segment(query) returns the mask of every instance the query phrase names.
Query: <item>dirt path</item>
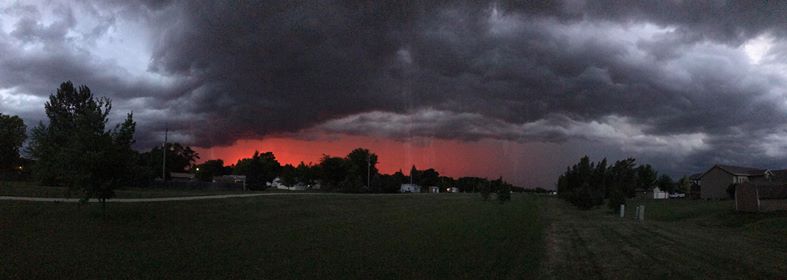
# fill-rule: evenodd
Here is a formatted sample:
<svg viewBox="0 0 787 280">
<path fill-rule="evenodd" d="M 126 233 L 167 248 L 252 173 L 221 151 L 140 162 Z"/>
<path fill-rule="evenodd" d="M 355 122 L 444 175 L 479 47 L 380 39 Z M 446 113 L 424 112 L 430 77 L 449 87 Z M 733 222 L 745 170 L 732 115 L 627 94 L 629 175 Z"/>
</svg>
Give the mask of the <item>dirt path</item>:
<svg viewBox="0 0 787 280">
<path fill-rule="evenodd" d="M 245 197 L 268 196 L 293 195 L 327 195 L 330 193 L 255 193 L 251 194 L 239 194 L 217 195 L 194 196 L 174 197 L 146 198 L 119 198 L 106 200 L 109 203 L 128 203 L 151 202 L 183 201 L 197 200 L 214 199 L 241 198 Z M 2 196 L 0 195 L 0 200 L 30 201 L 41 202 L 78 202 L 81 200 L 77 198 L 57 198 L 35 197 Z M 89 202 L 100 202 L 96 199 L 90 199 Z"/>
<path fill-rule="evenodd" d="M 543 279 L 757 279 L 783 279 L 787 274 L 786 261 L 787 253 L 775 244 L 767 244 L 761 236 L 753 237 L 742 228 L 707 227 L 689 221 L 673 222 L 648 221 L 639 223 L 631 219 L 622 219 L 614 215 L 606 214 L 603 210 L 579 211 L 559 200 L 553 199 L 545 203 L 544 214 L 552 221 L 547 230 L 547 254 L 542 265 Z"/>
</svg>

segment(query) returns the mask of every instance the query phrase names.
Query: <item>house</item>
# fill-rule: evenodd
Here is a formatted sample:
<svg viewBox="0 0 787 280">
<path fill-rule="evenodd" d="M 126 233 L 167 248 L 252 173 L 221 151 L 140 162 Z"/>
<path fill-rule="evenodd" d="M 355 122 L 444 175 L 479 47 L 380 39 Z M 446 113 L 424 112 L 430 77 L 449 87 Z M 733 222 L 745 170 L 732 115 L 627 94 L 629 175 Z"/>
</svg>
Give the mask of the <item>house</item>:
<svg viewBox="0 0 787 280">
<path fill-rule="evenodd" d="M 703 173 L 694 173 L 696 174 L 691 174 L 689 177 L 690 186 L 688 194 L 689 197 L 693 199 L 699 199 L 701 196 L 700 184 Z"/>
<path fill-rule="evenodd" d="M 692 184 L 700 185 L 702 175 L 704 174 L 702 173 L 694 173 L 696 174 L 692 174 L 687 178 L 689 178 L 689 182 Z"/>
<path fill-rule="evenodd" d="M 266 185 L 271 188 L 287 190 L 288 188 L 287 186 L 283 184 L 283 180 L 279 177 L 275 177 L 271 182 L 267 182 Z"/>
<path fill-rule="evenodd" d="M 212 182 L 215 183 L 230 183 L 241 184 L 242 186 L 242 190 L 246 190 L 246 176 L 244 175 L 225 175 L 221 176 L 217 176 L 213 178 Z"/>
<path fill-rule="evenodd" d="M 311 188 L 312 189 L 319 189 L 320 187 L 318 183 L 314 186 L 303 184 L 305 183 L 298 182 L 292 186 L 288 186 L 284 184 L 284 180 L 279 177 L 277 177 L 271 182 L 266 183 L 266 185 L 272 188 L 283 190 L 299 191 L 303 191 Z"/>
<path fill-rule="evenodd" d="M 418 193 L 421 191 L 421 187 L 415 184 L 402 184 L 400 187 L 400 192 L 403 193 Z"/>
<path fill-rule="evenodd" d="M 448 187 L 446 190 L 446 192 L 451 193 L 460 193 L 459 188 L 455 187 Z"/>
<path fill-rule="evenodd" d="M 433 186 L 429 187 L 429 192 L 432 193 L 438 193 L 440 192 L 440 188 L 436 186 Z"/>
<path fill-rule="evenodd" d="M 700 197 L 703 199 L 721 199 L 728 198 L 727 188 L 732 184 L 738 184 L 751 181 L 767 181 L 771 175 L 770 170 L 757 168 L 722 165 L 716 164 L 700 176 Z"/>
<path fill-rule="evenodd" d="M 653 194 L 652 198 L 655 199 L 669 199 L 669 194 L 667 191 L 663 191 L 659 189 L 661 188 L 655 187 L 653 190 Z"/>
<path fill-rule="evenodd" d="M 240 183 L 245 185 L 246 180 L 246 176 L 244 175 L 225 175 L 221 176 L 217 176 L 213 178 L 213 182 L 220 183 Z"/>
<path fill-rule="evenodd" d="M 749 212 L 761 212 L 781 210 L 787 210 L 787 184 L 780 182 L 747 182 L 736 185 L 735 191 L 735 203 L 736 211 Z"/>
</svg>

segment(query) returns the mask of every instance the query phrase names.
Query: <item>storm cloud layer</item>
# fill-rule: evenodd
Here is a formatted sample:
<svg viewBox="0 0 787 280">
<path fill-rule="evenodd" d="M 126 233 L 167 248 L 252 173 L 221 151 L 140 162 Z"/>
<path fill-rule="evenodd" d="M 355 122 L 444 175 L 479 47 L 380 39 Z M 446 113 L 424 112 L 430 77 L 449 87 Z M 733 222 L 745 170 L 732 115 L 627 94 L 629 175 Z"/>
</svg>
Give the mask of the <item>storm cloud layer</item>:
<svg viewBox="0 0 787 280">
<path fill-rule="evenodd" d="M 0 112 L 23 115 L 29 126 L 43 118 L 43 100 L 65 79 L 90 86 L 97 94 L 112 97 L 117 115 L 133 110 L 138 123 L 140 146 L 152 146 L 166 127 L 177 140 L 200 146 L 231 145 L 234 141 L 275 135 L 348 134 L 391 138 L 401 140 L 422 137 L 475 141 L 489 138 L 523 143 L 540 142 L 603 145 L 622 154 L 651 158 L 675 169 L 698 169 L 715 162 L 787 168 L 787 43 L 787 3 L 778 1 L 632 1 L 622 5 L 617 1 L 430 1 L 399 3 L 392 1 L 85 1 L 49 4 L 23 1 L 0 6 Z"/>
</svg>

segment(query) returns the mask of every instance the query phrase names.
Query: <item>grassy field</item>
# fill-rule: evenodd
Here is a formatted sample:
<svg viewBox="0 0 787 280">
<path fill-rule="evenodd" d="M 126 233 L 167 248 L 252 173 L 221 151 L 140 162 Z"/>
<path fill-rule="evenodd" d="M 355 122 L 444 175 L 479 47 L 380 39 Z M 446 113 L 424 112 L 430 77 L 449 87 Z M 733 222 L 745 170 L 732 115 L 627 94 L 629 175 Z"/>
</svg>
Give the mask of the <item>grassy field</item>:
<svg viewBox="0 0 787 280">
<path fill-rule="evenodd" d="M 69 194 L 68 188 L 62 187 L 40 186 L 33 182 L 0 182 L 0 196 L 44 197 L 62 198 L 67 197 L 80 198 L 78 193 Z M 116 198 L 147 198 L 168 197 L 191 196 L 213 195 L 226 194 L 239 194 L 245 192 L 232 190 L 176 190 L 178 189 L 169 190 L 157 188 L 124 188 L 115 190 Z"/>
<path fill-rule="evenodd" d="M 733 201 L 702 201 L 682 200 L 660 201 L 649 200 L 629 201 L 626 218 L 622 219 L 602 209 L 587 211 L 579 211 L 556 199 L 545 199 L 542 210 L 550 223 L 546 239 L 548 249 L 541 275 L 542 279 L 771 279 L 787 279 L 787 212 L 750 214 L 733 212 Z M 633 218 L 636 205 L 645 205 L 646 220 L 642 223 L 636 222 Z"/>
<path fill-rule="evenodd" d="M 104 217 L 99 205 L 0 201 L 0 278 L 245 278 L 414 279 L 535 279 L 783 279 L 787 276 L 787 212 L 748 214 L 733 212 L 732 201 L 652 200 L 629 200 L 626 218 L 622 219 L 604 209 L 581 211 L 555 198 L 515 194 L 511 203 L 482 202 L 477 194 L 401 195 L 354 195 L 327 194 L 306 196 L 296 195 L 181 202 L 110 204 Z M 635 205 L 646 205 L 646 221 L 638 222 L 633 219 Z"/>
<path fill-rule="evenodd" d="M 77 278 L 180 278 L 339 279 L 434 279 L 535 278 L 545 251 L 543 237 L 544 225 L 540 219 L 538 207 L 540 200 L 525 195 L 514 195 L 511 203 L 482 202 L 477 195 L 442 194 L 438 195 L 348 195 L 282 196 L 182 202 L 119 204 L 108 205 L 106 217 L 101 215 L 100 206 L 59 203 L 0 201 L 0 274 L 4 278 Z"/>
</svg>

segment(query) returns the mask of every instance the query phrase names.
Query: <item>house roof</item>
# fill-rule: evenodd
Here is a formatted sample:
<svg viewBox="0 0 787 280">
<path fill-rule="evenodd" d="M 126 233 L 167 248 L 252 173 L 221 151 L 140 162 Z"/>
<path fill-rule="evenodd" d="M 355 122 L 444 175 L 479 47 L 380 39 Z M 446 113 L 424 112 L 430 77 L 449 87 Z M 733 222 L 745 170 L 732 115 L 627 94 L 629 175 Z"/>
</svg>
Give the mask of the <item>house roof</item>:
<svg viewBox="0 0 787 280">
<path fill-rule="evenodd" d="M 690 180 L 698 180 L 702 177 L 703 173 L 694 173 L 696 174 L 691 174 L 689 177 Z"/>
<path fill-rule="evenodd" d="M 780 170 L 770 170 L 771 175 L 769 179 L 771 180 L 769 181 L 776 182 L 787 183 L 787 169 L 782 169 Z"/>
<path fill-rule="evenodd" d="M 740 176 L 764 176 L 767 169 L 754 168 L 750 167 L 744 167 L 728 165 L 722 165 L 718 164 L 707 171 L 709 171 L 717 167 L 724 171 L 733 175 Z M 706 171 L 703 175 L 707 173 Z"/>
</svg>

